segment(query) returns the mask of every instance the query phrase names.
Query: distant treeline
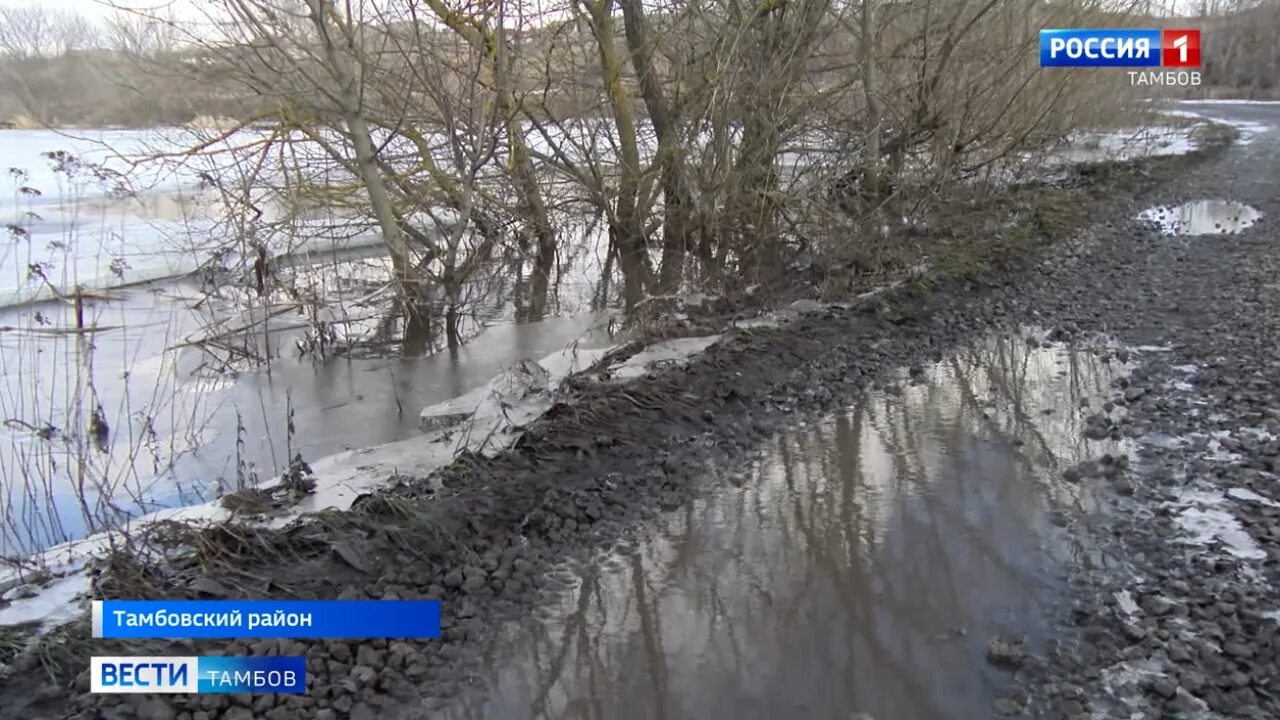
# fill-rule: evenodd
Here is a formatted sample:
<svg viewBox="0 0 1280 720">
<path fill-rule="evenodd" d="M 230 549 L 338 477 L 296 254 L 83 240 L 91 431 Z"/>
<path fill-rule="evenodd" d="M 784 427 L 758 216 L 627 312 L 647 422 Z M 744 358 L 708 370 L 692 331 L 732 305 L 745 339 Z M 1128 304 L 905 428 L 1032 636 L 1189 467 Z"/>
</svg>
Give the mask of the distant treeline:
<svg viewBox="0 0 1280 720">
<path fill-rule="evenodd" d="M 111 126 L 139 127 L 184 124 L 199 118 L 243 118 L 260 114 L 273 101 L 253 94 L 234 82 L 221 82 L 217 73 L 192 72 L 201 65 L 200 50 L 184 49 L 174 37 L 157 33 L 154 27 L 121 23 L 104 29 L 92 27 L 78 15 L 45 10 L 35 5 L 25 8 L 0 8 L 0 125 L 11 127 L 50 125 L 88 127 Z M 1280 97 L 1280 0 L 1256 3 L 1232 2 L 1206 17 L 1160 21 L 1160 25 L 1202 27 L 1204 84 L 1188 94 L 1261 99 Z M 564 49 L 534 41 L 549 55 L 526 61 L 535 68 Z"/>
<path fill-rule="evenodd" d="M 223 99 L 215 87 L 193 87 L 174 78 L 144 74 L 138 65 L 115 51 L 89 50 L 53 57 L 11 58 L 0 61 L 0 120 L 17 127 L 50 125 L 55 126 L 96 127 L 115 126 L 138 127 L 184 124 L 199 116 L 239 115 L 244 109 L 242 102 Z"/>
<path fill-rule="evenodd" d="M 1202 31 L 1202 68 L 1206 89 L 1216 95 L 1254 99 L 1280 99 L 1280 27 L 1280 1 L 1270 0 L 1249 9 L 1209 18 L 1200 24 Z"/>
</svg>

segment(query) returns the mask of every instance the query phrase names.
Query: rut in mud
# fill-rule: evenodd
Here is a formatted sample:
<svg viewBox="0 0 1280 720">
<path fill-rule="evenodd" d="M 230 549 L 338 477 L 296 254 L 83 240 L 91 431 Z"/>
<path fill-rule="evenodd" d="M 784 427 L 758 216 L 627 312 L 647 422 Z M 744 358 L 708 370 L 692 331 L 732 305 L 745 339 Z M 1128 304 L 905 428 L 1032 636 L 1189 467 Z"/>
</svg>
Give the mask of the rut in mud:
<svg viewBox="0 0 1280 720">
<path fill-rule="evenodd" d="M 1064 527 L 1066 514 L 1095 506 L 1091 483 L 1065 480 L 1062 471 L 1117 449 L 1117 441 L 1085 437 L 1085 418 L 1100 411 L 1126 367 L 1104 345 L 1081 351 L 1041 342 L 1041 332 L 997 336 L 935 364 L 904 369 L 854 404 L 766 439 L 761 457 L 744 468 L 725 468 L 703 482 L 716 488 L 618 549 L 552 572 L 570 587 L 496 645 L 478 692 L 433 715 L 442 718 L 561 718 L 581 714 L 600 718 L 841 717 L 851 709 L 879 718 L 974 718 L 984 716 L 1010 677 L 987 654 L 1042 653 L 1051 627 L 1044 609 L 1060 595 L 1062 564 L 1103 562 L 1103 553 Z"/>
</svg>

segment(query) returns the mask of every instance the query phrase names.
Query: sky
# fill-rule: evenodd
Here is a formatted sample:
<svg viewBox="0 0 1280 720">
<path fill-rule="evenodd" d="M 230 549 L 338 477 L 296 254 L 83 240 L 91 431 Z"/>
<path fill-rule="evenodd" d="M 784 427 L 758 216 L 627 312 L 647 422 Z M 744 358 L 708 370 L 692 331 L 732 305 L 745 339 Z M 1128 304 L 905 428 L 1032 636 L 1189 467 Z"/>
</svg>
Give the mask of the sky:
<svg viewBox="0 0 1280 720">
<path fill-rule="evenodd" d="M 9 6 L 27 6 L 37 4 L 54 9 L 75 11 L 89 19 L 97 21 L 104 21 L 116 12 L 115 7 L 125 7 L 153 11 L 162 11 L 156 14 L 167 14 L 162 10 L 171 9 L 177 19 L 199 19 L 203 14 L 196 6 L 197 0 L 0 0 L 0 7 Z M 1205 5 L 1204 0 L 1154 0 L 1153 6 L 1162 7 L 1174 12 L 1194 11 Z M 1232 4 L 1229 0 L 1209 0 L 1208 5 L 1212 7 Z"/>
<path fill-rule="evenodd" d="M 38 4 L 51 9 L 74 11 L 89 19 L 104 20 L 116 12 L 113 7 L 129 7 L 141 9 L 159 9 L 171 6 L 178 17 L 195 15 L 193 0 L 112 0 L 108 2 L 101 0 L 0 0 L 0 6 L 27 6 Z"/>
</svg>

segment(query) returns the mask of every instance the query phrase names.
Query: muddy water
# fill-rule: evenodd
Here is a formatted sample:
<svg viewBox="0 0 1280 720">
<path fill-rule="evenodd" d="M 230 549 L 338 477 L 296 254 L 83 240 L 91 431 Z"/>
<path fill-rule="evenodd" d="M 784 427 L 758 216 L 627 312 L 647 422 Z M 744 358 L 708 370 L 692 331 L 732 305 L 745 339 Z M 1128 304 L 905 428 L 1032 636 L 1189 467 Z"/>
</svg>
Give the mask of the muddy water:
<svg viewBox="0 0 1280 720">
<path fill-rule="evenodd" d="M 539 358 L 575 343 L 583 349 L 608 345 L 612 340 L 598 329 L 597 314 L 587 312 L 522 324 L 498 319 L 461 348 L 416 358 L 342 357 L 321 361 L 284 354 L 270 367 L 228 376 L 204 376 L 197 371 L 206 356 L 196 348 L 166 351 L 200 326 L 198 316 L 160 293 L 133 292 L 125 302 L 94 313 L 95 324 L 117 328 L 93 337 L 93 400 L 102 405 L 114 434 L 108 452 L 85 451 L 84 469 L 95 479 L 82 488 L 76 483 L 77 457 L 74 443 L 47 443 L 15 425 L 0 425 L 0 555 L 33 550 L 100 530 L 110 521 L 164 507 L 178 507 L 207 501 L 240 485 L 269 479 L 297 453 L 311 461 L 335 453 L 418 436 L 418 414 L 422 407 L 454 398 L 482 385 L 509 366 L 526 358 Z M 51 402 L 72 391 L 76 378 L 74 367 L 89 352 L 70 335 L 27 338 L 0 333 L 0 420 L 25 414 L 48 418 L 59 428 L 72 425 L 70 405 Z M 271 342 L 287 345 L 294 337 L 281 332 Z M 0 308 L 0 328 L 9 315 Z M 65 315 L 70 308 L 52 308 Z"/>
<path fill-rule="evenodd" d="M 987 717 L 1006 676 L 984 660 L 992 636 L 1026 637 L 1032 652 L 1041 647 L 1061 563 L 1103 563 L 1103 556 L 1071 540 L 1056 518 L 1064 507 L 1093 507 L 1090 488 L 1061 480 L 1062 468 L 1107 451 L 1109 445 L 1085 440 L 1080 432 L 1088 403 L 1095 413 L 1119 367 L 1091 354 L 1033 347 L 1021 336 L 991 341 L 878 391 L 844 411 L 776 437 L 744 472 L 711 479 L 714 490 L 622 550 L 561 571 L 568 588 L 535 619 L 507 632 L 473 692 L 428 715 L 445 718 L 853 718 L 864 712 L 879 720 Z"/>
<path fill-rule="evenodd" d="M 112 291 L 112 300 L 87 302 L 83 322 L 97 332 L 82 335 L 67 331 L 78 323 L 71 304 L 49 302 L 0 308 L 0 556 L 21 555 L 96 532 L 146 512 L 208 501 L 223 493 L 275 477 L 296 453 L 313 462 L 333 453 L 406 439 L 420 434 L 417 418 L 422 407 L 454 398 L 480 386 L 517 361 L 540 358 L 571 345 L 587 350 L 616 342 L 591 307 L 598 269 L 586 249 L 563 260 L 542 321 L 518 320 L 509 287 L 477 282 L 465 288 L 463 329 L 468 341 L 459 348 L 413 357 L 385 357 L 400 341 L 402 325 L 385 302 L 331 302 L 318 311 L 351 354 L 301 353 L 312 318 L 288 300 L 244 300 L 254 292 L 229 282 L 212 295 L 192 278 L 163 281 Z M 347 299 L 386 285 L 385 257 L 357 251 L 282 268 L 295 283 L 323 297 Z M 108 429 L 104 443 L 92 444 L 79 432 L 98 406 Z M 219 337 L 212 345 L 192 344 L 190 338 Z"/>
</svg>

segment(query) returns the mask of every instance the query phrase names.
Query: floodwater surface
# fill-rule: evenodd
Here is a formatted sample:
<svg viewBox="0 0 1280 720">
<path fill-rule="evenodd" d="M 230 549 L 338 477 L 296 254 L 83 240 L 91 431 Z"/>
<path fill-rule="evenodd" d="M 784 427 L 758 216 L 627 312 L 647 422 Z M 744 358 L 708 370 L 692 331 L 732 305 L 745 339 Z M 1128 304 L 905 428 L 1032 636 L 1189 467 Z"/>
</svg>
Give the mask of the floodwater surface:
<svg viewBox="0 0 1280 720">
<path fill-rule="evenodd" d="M 1062 480 L 1063 468 L 1111 450 L 1109 443 L 1083 439 L 1082 421 L 1101 404 L 1122 367 L 1093 353 L 1033 346 L 1025 337 L 1011 336 L 987 342 L 866 395 L 859 404 L 776 437 L 744 471 L 710 478 L 711 489 L 653 531 L 589 563 L 566 565 L 560 576 L 569 587 L 535 617 L 506 631 L 473 690 L 427 715 L 444 718 L 597 718 L 615 720 L 706 718 L 855 718 L 863 712 L 878 720 L 968 720 L 987 716 L 1008 675 L 986 663 L 986 648 L 991 638 L 1026 638 L 1031 652 L 1042 648 L 1064 563 L 1099 563 L 1106 559 L 1061 527 L 1063 509 L 1094 507 L 1092 486 Z"/>
</svg>

